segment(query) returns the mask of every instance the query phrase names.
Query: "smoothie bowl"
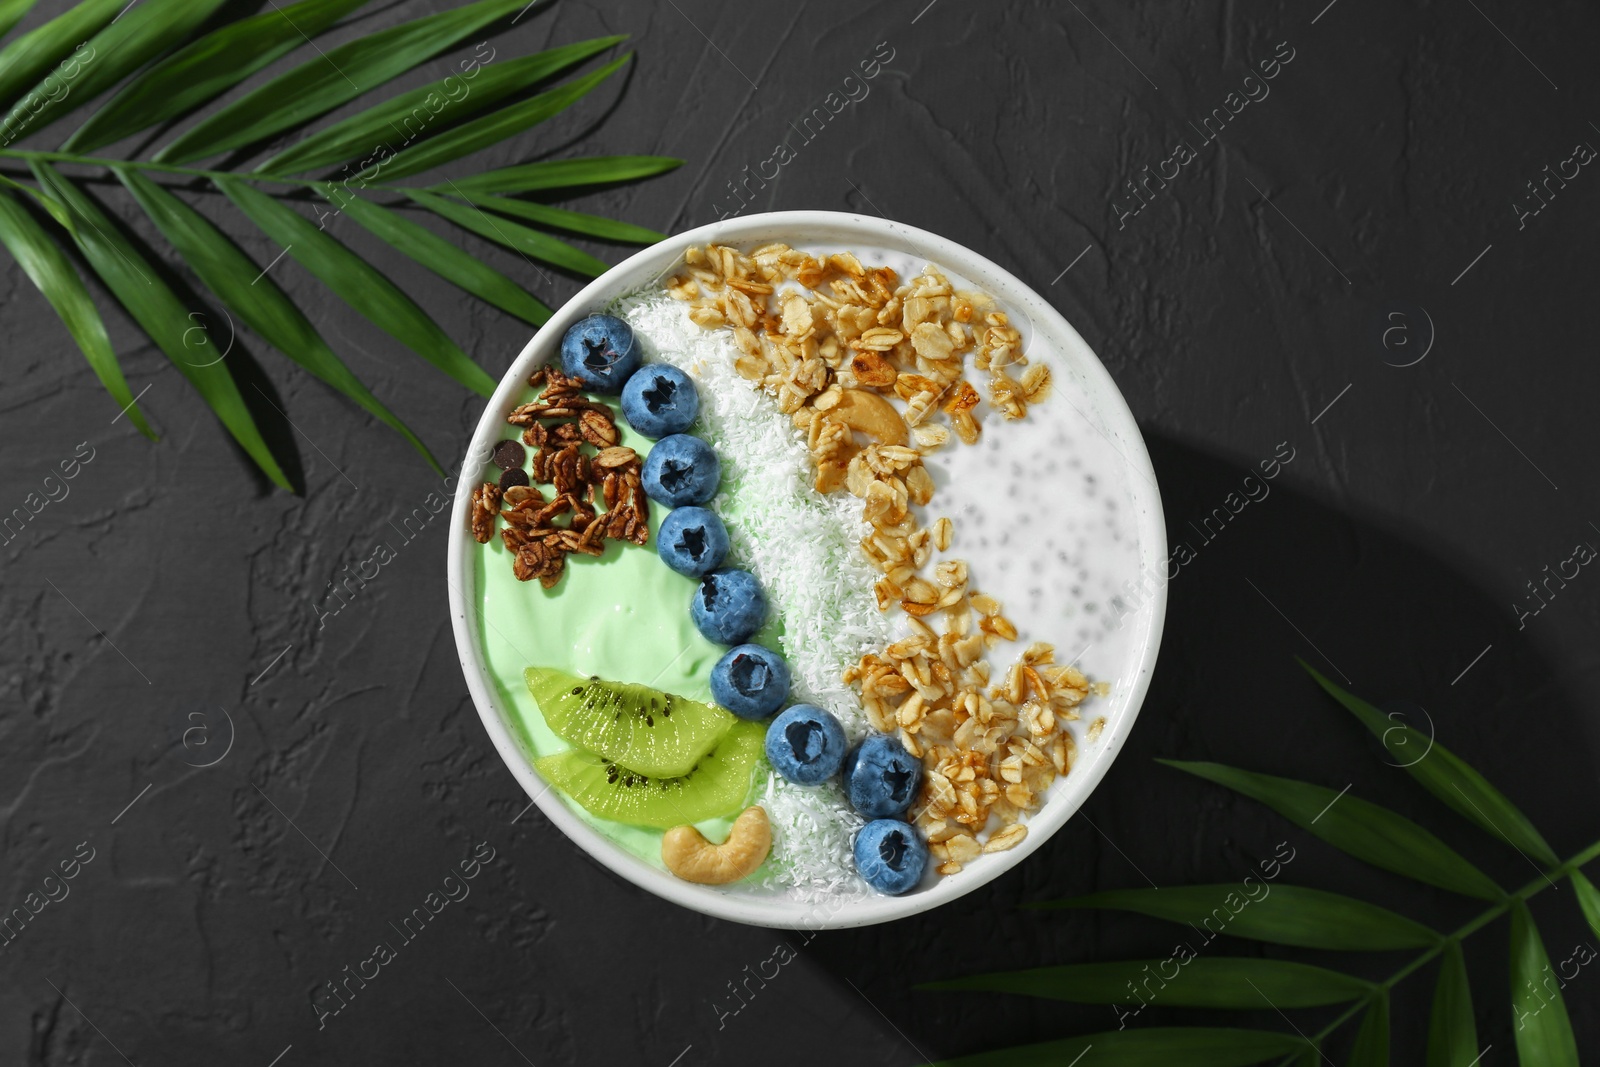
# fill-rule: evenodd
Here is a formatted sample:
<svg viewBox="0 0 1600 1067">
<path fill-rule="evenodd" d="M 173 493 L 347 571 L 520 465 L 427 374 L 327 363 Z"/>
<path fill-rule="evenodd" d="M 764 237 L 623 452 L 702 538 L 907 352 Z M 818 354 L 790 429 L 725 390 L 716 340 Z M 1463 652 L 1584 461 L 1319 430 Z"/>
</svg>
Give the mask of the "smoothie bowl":
<svg viewBox="0 0 1600 1067">
<path fill-rule="evenodd" d="M 473 435 L 455 503 L 448 561 L 453 628 L 469 688 L 491 739 L 534 805 L 602 864 L 653 893 L 707 914 L 763 926 L 818 929 L 878 923 L 938 906 L 996 877 L 1031 853 L 1081 806 L 1121 747 L 1139 709 L 1156 656 L 1165 608 L 1166 550 L 1159 496 L 1144 445 L 1115 385 L 1080 337 L 1046 302 L 992 263 L 945 239 L 888 221 L 826 212 L 778 212 L 721 222 L 673 237 L 617 265 L 562 308 L 515 360 Z"/>
</svg>

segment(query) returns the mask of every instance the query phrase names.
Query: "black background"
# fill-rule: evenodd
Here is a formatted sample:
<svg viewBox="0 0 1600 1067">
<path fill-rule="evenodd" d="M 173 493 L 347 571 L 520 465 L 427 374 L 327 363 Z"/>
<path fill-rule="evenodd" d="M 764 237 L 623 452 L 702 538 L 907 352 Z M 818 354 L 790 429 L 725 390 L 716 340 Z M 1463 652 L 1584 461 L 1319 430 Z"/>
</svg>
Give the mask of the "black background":
<svg viewBox="0 0 1600 1067">
<path fill-rule="evenodd" d="M 397 438 L 248 335 L 229 361 L 245 379 L 261 375 L 294 424 L 268 419 L 305 488 L 294 496 L 266 487 L 170 365 L 100 293 L 131 383 L 165 439 L 139 438 L 15 263 L 0 268 L 0 511 L 19 505 L 83 441 L 95 450 L 70 489 L 0 550 L 0 906 L 14 907 L 84 840 L 96 858 L 0 957 L 0 1064 L 575 1063 L 905 1063 L 1117 1026 L 1113 1010 L 997 995 L 914 991 L 914 983 L 991 969 L 1169 953 L 1185 928 L 1124 916 L 1020 911 L 1017 905 L 1105 888 L 1237 880 L 1286 840 L 1297 854 L 1283 879 L 1358 894 L 1449 930 L 1480 907 L 1359 864 L 1253 804 L 1153 763 L 1155 756 L 1215 760 L 1344 788 L 1422 821 L 1509 887 L 1538 875 L 1426 796 L 1292 662 L 1297 653 L 1374 701 L 1410 699 L 1427 710 L 1438 739 L 1500 784 L 1565 857 L 1600 835 L 1595 806 L 1598 578 L 1585 571 L 1519 627 L 1525 584 L 1600 537 L 1593 488 L 1598 175 L 1589 166 L 1519 228 L 1523 184 L 1599 138 L 1593 4 L 1429 3 L 889 3 L 558 2 L 489 38 L 502 58 L 606 32 L 632 33 L 639 57 L 628 74 L 558 120 L 457 167 L 462 172 L 548 155 L 659 152 L 688 160 L 670 176 L 592 196 L 576 205 L 674 232 L 728 209 L 727 186 L 886 41 L 888 68 L 744 209 L 823 208 L 882 214 L 964 242 L 1029 281 L 1070 319 L 1113 373 L 1149 440 L 1175 542 L 1285 441 L 1296 458 L 1173 582 L 1163 655 L 1133 739 L 1084 811 L 1019 870 L 931 915 L 878 928 L 803 937 L 709 920 L 644 894 L 585 858 L 527 804 L 485 737 L 461 679 L 445 604 L 443 517 L 399 551 L 365 595 L 319 628 L 312 605 L 340 569 L 367 556 L 440 482 Z M 442 378 L 287 261 L 273 271 L 353 368 L 445 458 L 460 454 L 483 403 Z M 320 1032 L 310 995 L 357 961 L 482 841 L 497 855 L 470 888 Z M 336 234 L 375 258 L 496 376 L 529 331 L 379 250 L 348 222 Z M 1503 920 L 1467 941 L 1484 1067 L 1515 1063 Z M 1284 42 L 1294 57 L 1214 142 L 1190 130 Z M 1395 1063 L 1421 1063 L 1433 967 L 1398 987 Z M 1122 185 L 1188 138 L 1197 156 L 1141 213 L 1118 222 Z M 1594 941 L 1564 885 L 1533 901 L 1553 961 Z M 1600 1049 L 1600 978 L 1591 966 L 1566 991 L 1581 1049 Z M 278 251 L 202 187 L 189 197 L 265 265 Z M 728 990 L 784 941 L 799 954 L 736 1015 Z M 538 278 L 514 255 L 478 242 L 471 248 L 557 305 L 578 281 Z M 1152 1007 L 1138 1022 L 1284 1026 L 1275 1011 L 1220 1016 Z M 376 4 L 348 35 L 449 6 L 445 0 Z M 1408 959 L 1305 953 L 1297 957 L 1384 978 Z M 410 86 L 443 76 L 446 56 L 403 79 Z M 1288 1017 L 1311 1033 L 1334 1013 L 1304 1010 Z M 1237 940 L 1220 951 L 1279 953 Z"/>
</svg>

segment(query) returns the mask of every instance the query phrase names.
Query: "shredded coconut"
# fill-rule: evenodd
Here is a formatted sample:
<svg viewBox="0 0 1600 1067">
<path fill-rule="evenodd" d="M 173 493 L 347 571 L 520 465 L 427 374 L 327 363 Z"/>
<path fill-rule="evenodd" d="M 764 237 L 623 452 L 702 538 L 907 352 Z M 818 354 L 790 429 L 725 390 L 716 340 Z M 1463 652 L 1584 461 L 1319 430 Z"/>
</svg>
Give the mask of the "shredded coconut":
<svg viewBox="0 0 1600 1067">
<path fill-rule="evenodd" d="M 782 624 L 781 649 L 791 666 L 793 699 L 825 708 L 838 718 L 852 744 L 871 731 L 857 696 L 842 675 L 867 652 L 884 646 L 891 637 L 889 620 L 877 609 L 873 589 L 878 576 L 858 546 L 870 531 L 853 496 L 818 494 L 811 485 L 812 463 L 802 434 L 768 397 L 734 370 L 739 351 L 725 331 L 703 329 L 689 319 L 687 307 L 658 288 L 622 297 L 611 310 L 630 322 L 647 358 L 679 367 L 698 382 L 701 406 L 695 432 L 715 448 L 722 465 L 722 489 L 711 504 L 729 529 L 730 561 L 751 571 L 759 580 Z M 852 837 L 862 823 L 834 786 L 803 787 L 771 774 L 765 801 L 774 831 L 773 854 L 764 870 L 766 883 L 804 902 L 819 903 L 867 893 L 850 859 Z"/>
<path fill-rule="evenodd" d="M 754 880 L 757 885 L 779 891 L 802 903 L 832 907 L 868 896 L 870 891 L 853 867 L 852 853 L 854 836 L 866 821 L 851 808 L 839 787 L 831 782 L 815 787 L 798 786 L 769 770 L 767 788 L 762 803 L 768 814 L 773 836 L 771 855 Z"/>
</svg>

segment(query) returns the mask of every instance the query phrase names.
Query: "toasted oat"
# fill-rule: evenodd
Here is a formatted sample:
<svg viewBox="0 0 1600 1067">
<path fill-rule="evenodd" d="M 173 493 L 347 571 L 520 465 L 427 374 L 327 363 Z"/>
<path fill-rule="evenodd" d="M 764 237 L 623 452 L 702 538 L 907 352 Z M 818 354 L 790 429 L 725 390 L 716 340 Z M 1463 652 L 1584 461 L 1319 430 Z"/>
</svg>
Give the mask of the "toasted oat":
<svg viewBox="0 0 1600 1067">
<path fill-rule="evenodd" d="M 608 470 L 639 462 L 639 458 L 636 452 L 631 448 L 623 446 L 611 446 L 603 449 L 597 453 L 592 462 L 595 467 Z"/>
<path fill-rule="evenodd" d="M 485 482 L 472 492 L 470 521 L 472 534 L 479 543 L 486 543 L 492 538 L 494 531 L 494 520 L 499 510 L 501 491 L 495 483 Z"/>
<path fill-rule="evenodd" d="M 1009 850 L 1023 840 L 1027 834 L 1027 827 L 1019 823 L 1013 823 L 994 832 L 983 844 L 982 849 L 983 853 L 991 853 Z"/>
</svg>

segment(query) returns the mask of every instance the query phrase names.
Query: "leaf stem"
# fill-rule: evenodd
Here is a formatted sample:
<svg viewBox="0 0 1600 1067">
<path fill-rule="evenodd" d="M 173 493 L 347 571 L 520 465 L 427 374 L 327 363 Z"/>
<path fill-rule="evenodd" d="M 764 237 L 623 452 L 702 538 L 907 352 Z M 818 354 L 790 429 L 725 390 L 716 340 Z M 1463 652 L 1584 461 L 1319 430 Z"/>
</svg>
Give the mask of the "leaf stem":
<svg viewBox="0 0 1600 1067">
<path fill-rule="evenodd" d="M 103 168 L 126 167 L 211 180 L 239 180 L 295 186 L 316 189 L 324 189 L 338 183 L 332 181 L 265 174 L 253 171 L 233 172 L 184 167 L 139 160 L 125 160 L 86 156 L 63 152 L 17 149 L 0 149 L 0 158 L 56 162 Z M 361 188 L 404 193 L 409 187 L 375 182 L 362 184 Z"/>
<path fill-rule="evenodd" d="M 1308 1040 L 1318 1045 L 1335 1031 L 1366 1008 L 1373 999 L 1384 994 L 1442 952 L 1451 944 L 1460 942 L 1505 913 L 1518 900 L 1526 901 L 1585 865 L 1600 857 L 1600 841 L 1596 841 L 1560 865 L 1532 880 L 1454 931 L 1383 981 L 1374 985 L 1370 993 L 1350 1006 L 1345 1012 Z"/>
</svg>

